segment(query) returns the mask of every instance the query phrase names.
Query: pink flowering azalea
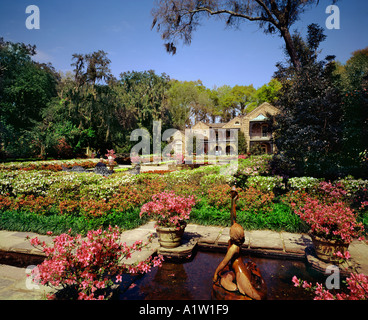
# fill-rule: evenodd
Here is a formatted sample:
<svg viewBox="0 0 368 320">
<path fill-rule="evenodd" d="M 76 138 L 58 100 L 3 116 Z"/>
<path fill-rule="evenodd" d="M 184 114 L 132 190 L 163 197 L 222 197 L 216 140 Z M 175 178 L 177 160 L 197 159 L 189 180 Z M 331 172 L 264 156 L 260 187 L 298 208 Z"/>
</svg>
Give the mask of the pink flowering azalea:
<svg viewBox="0 0 368 320">
<path fill-rule="evenodd" d="M 350 272 L 350 276 L 346 278 L 346 282 L 347 286 L 343 293 L 332 293 L 328 290 L 323 287 L 323 285 L 318 283 L 314 286 L 310 283 L 303 281 L 295 276 L 291 279 L 295 287 L 302 287 L 306 290 L 314 292 L 315 295 L 314 300 L 368 300 L 368 276 L 364 274 L 359 273 L 355 270 L 354 272 Z M 340 252 L 335 254 L 347 262 L 351 257 L 349 252 L 346 252 L 344 255 Z"/>
<path fill-rule="evenodd" d="M 189 219 L 192 208 L 196 202 L 194 196 L 184 197 L 176 196 L 174 192 L 163 192 L 152 196 L 152 201 L 147 203 L 142 206 L 140 214 L 141 218 L 145 214 L 153 217 L 157 219 L 157 225 L 170 227 L 174 226 L 179 228 L 181 226 L 182 222 Z"/>
<path fill-rule="evenodd" d="M 296 214 L 310 226 L 313 233 L 327 239 L 332 239 L 341 240 L 347 243 L 351 243 L 355 237 L 363 240 L 364 228 L 363 224 L 357 222 L 357 213 L 353 210 L 347 207 L 343 202 L 339 202 L 328 204 L 321 203 L 318 199 L 311 198 L 307 198 L 305 205 L 299 208 L 293 207 Z"/>
<path fill-rule="evenodd" d="M 122 259 L 128 259 L 132 252 L 142 250 L 142 248 L 148 245 L 152 238 L 146 243 L 138 241 L 129 247 L 124 243 L 119 242 L 121 231 L 117 228 L 109 227 L 107 231 L 97 230 L 88 232 L 87 237 L 82 239 L 81 234 L 74 237 L 69 234 L 63 234 L 54 238 L 53 242 L 53 247 L 48 247 L 45 242 L 41 243 L 37 238 L 30 240 L 33 246 L 40 247 L 46 255 L 44 262 L 38 266 L 33 274 L 34 281 L 40 281 L 41 284 L 56 287 L 56 289 L 70 287 L 77 289 L 78 299 L 83 299 L 88 300 L 105 298 L 107 291 L 113 284 L 112 278 L 116 277 L 117 283 L 122 281 L 121 274 L 126 272 L 131 273 L 144 273 L 150 271 L 152 267 L 161 266 L 162 262 L 162 256 L 148 259 L 139 263 L 138 266 L 128 266 L 122 263 Z"/>
<path fill-rule="evenodd" d="M 300 286 L 300 282 L 298 278 L 295 276 L 293 276 L 292 281 L 293 282 L 295 287 L 299 287 Z"/>
<path fill-rule="evenodd" d="M 345 251 L 343 255 L 339 250 L 336 254 L 335 252 L 334 255 L 342 259 L 344 259 L 348 260 L 352 257 L 351 256 L 349 251 Z"/>
</svg>

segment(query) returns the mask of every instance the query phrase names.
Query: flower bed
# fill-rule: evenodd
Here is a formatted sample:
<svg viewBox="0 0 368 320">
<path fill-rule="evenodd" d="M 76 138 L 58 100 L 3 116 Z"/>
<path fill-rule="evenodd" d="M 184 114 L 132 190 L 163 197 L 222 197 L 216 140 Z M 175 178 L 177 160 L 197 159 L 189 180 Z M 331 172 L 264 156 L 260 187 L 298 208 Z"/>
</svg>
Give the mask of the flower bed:
<svg viewBox="0 0 368 320">
<path fill-rule="evenodd" d="M 109 288 L 119 281 L 121 272 L 143 272 L 160 263 L 160 259 L 152 260 L 133 267 L 118 266 L 117 260 L 129 256 L 132 250 L 142 248 L 142 243 L 136 243 L 132 249 L 115 243 L 116 233 L 108 226 L 116 225 L 123 229 L 134 228 L 148 220 L 143 216 L 160 213 L 159 225 L 180 225 L 183 220 L 206 225 L 230 226 L 231 186 L 236 183 L 239 196 L 237 203 L 237 221 L 246 229 L 266 229 L 291 232 L 306 232 L 310 230 L 325 238 L 343 240 L 347 242 L 365 235 L 368 225 L 368 181 L 348 178 L 333 182 L 307 177 L 286 179 L 269 175 L 268 157 L 247 157 L 240 159 L 236 174 L 231 170 L 231 166 L 210 165 L 191 170 L 146 173 L 135 175 L 119 172 L 107 177 L 89 173 L 59 172 L 60 163 L 31 165 L 26 163 L 3 165 L 0 170 L 0 229 L 30 231 L 45 234 L 50 230 L 59 235 L 51 248 L 36 240 L 31 241 L 48 255 L 46 261 L 39 267 L 39 277 L 43 284 L 70 287 L 76 292 L 76 298 L 85 299 L 106 298 L 112 292 Z M 355 273 L 347 279 L 351 294 L 334 295 L 318 284 L 314 286 L 294 278 L 294 284 L 316 291 L 316 299 L 341 299 L 366 298 L 367 276 Z M 70 166 L 74 164 L 83 166 L 81 162 L 67 162 Z M 85 160 L 84 167 L 93 165 Z M 108 268 L 111 274 L 104 272 Z M 82 239 L 86 234 L 87 240 Z"/>
<path fill-rule="evenodd" d="M 62 167 L 71 168 L 76 166 L 80 166 L 86 169 L 90 168 L 94 168 L 99 161 L 99 159 L 80 159 L 76 160 L 52 160 L 48 161 L 26 162 L 13 162 L 2 164 L 0 164 L 0 171 L 3 170 L 9 171 L 16 170 L 21 170 L 28 171 L 39 170 L 62 171 Z"/>
<path fill-rule="evenodd" d="M 259 175 L 266 172 L 268 157 L 251 157 L 239 160 L 238 172 L 233 176 L 230 167 L 213 165 L 201 167 L 197 169 L 132 175 L 122 172 L 116 173 L 106 178 L 92 173 L 59 172 L 40 170 L 0 170 L 0 211 L 32 213 L 44 217 L 52 216 L 92 219 L 99 221 L 124 221 L 124 216 L 133 212 L 139 224 L 139 211 L 144 204 L 152 200 L 152 195 L 173 191 L 177 196 L 186 197 L 194 195 L 198 200 L 192 211 L 192 220 L 198 223 L 228 225 L 230 210 L 230 185 L 237 183 L 239 195 L 237 206 L 238 218 L 250 228 L 267 228 L 300 232 L 305 231 L 305 226 L 291 208 L 291 203 L 295 203 L 296 209 L 304 206 L 308 197 L 326 204 L 341 202 L 348 208 L 353 206 L 361 222 L 368 226 L 367 204 L 368 200 L 366 182 L 362 180 L 345 179 L 333 183 L 307 177 L 290 179 L 286 181 L 281 177 Z M 251 175 L 244 176 L 245 168 L 254 168 Z M 204 211 L 211 212 L 211 216 Z M 244 172 L 239 177 L 239 172 Z"/>
</svg>

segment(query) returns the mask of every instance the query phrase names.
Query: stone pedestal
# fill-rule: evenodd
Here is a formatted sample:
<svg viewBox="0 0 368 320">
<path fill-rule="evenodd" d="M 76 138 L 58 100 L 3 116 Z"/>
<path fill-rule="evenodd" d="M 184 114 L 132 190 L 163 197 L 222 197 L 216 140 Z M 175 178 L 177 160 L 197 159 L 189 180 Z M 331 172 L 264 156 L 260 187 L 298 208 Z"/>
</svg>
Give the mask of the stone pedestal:
<svg viewBox="0 0 368 320">
<path fill-rule="evenodd" d="M 308 265 L 313 269 L 323 274 L 325 274 L 328 267 L 329 267 L 335 264 L 331 263 L 328 263 L 319 259 L 316 254 L 314 249 L 311 245 L 305 249 L 305 253 Z M 353 270 L 354 269 L 350 268 L 346 271 L 346 264 L 342 265 L 336 264 L 335 265 L 339 267 L 340 273 L 341 276 L 345 277 L 349 275 Z M 354 266 L 356 262 L 352 261 L 349 261 L 349 264 Z"/>
<path fill-rule="evenodd" d="M 157 254 L 162 255 L 166 261 L 176 261 L 189 260 L 194 256 L 196 248 L 197 248 L 198 238 L 188 236 L 187 234 L 184 234 L 181 245 L 177 247 L 173 248 L 165 248 L 160 246 L 157 251 Z"/>
</svg>

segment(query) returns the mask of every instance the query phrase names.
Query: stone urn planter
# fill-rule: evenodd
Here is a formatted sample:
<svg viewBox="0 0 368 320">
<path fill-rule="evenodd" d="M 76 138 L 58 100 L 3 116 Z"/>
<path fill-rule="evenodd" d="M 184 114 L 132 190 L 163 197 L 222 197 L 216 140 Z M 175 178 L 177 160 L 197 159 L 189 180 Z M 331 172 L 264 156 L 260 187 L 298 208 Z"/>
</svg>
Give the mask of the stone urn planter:
<svg viewBox="0 0 368 320">
<path fill-rule="evenodd" d="M 156 230 L 161 247 L 168 248 L 174 248 L 180 246 L 186 225 L 190 218 L 190 214 L 193 206 L 196 204 L 196 200 L 194 196 L 184 197 L 178 196 L 172 191 L 168 192 L 162 192 L 152 196 L 152 201 L 145 204 L 141 207 L 140 217 L 145 216 L 153 217 L 156 221 Z"/>
<path fill-rule="evenodd" d="M 176 227 L 166 227 L 158 226 L 156 229 L 159 241 L 161 247 L 166 248 L 175 248 L 180 246 L 186 225 L 185 221 L 180 227 L 179 229 Z"/>
<path fill-rule="evenodd" d="M 333 263 L 337 264 L 342 259 L 333 254 L 335 254 L 340 251 L 343 255 L 347 251 L 349 247 L 349 243 L 343 241 L 335 240 L 328 240 L 317 236 L 312 233 L 309 233 L 310 237 L 311 237 L 317 258 L 325 262 L 329 263 Z"/>
</svg>

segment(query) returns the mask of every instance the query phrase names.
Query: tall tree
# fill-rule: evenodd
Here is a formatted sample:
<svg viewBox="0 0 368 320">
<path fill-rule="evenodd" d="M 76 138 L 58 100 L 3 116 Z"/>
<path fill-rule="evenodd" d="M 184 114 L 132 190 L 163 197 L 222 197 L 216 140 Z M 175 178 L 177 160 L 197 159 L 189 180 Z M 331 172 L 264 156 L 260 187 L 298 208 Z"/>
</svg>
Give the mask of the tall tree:
<svg viewBox="0 0 368 320">
<path fill-rule="evenodd" d="M 200 84 L 197 82 L 189 81 L 180 82 L 182 81 L 173 80 L 170 85 L 170 89 L 168 91 L 168 99 L 169 111 L 171 116 L 172 122 L 174 127 L 178 129 L 183 130 L 193 124 L 192 118 L 193 112 L 192 108 L 195 104 L 198 99 L 198 91 L 197 86 Z"/>
<path fill-rule="evenodd" d="M 116 88 L 118 97 L 117 107 L 114 113 L 120 123 L 123 136 L 121 141 L 115 141 L 115 143 L 126 151 L 130 149 L 130 135 L 132 130 L 139 128 L 146 128 L 152 133 L 153 121 L 165 120 L 162 125 L 163 129 L 167 126 L 166 122 L 167 114 L 167 91 L 169 87 L 169 77 L 165 74 L 158 75 L 152 70 L 139 72 L 134 71 L 122 73 L 118 84 Z"/>
<path fill-rule="evenodd" d="M 234 103 L 234 98 L 232 95 L 232 87 L 228 85 L 222 85 L 224 86 L 214 88 L 212 91 L 212 98 L 217 109 L 219 113 L 219 118 L 220 122 L 226 122 L 230 121 L 233 117 L 235 117 L 237 113 L 236 106 Z"/>
<path fill-rule="evenodd" d="M 344 165 L 352 171 L 350 173 L 356 177 L 360 176 L 366 178 L 368 175 L 368 89 L 368 48 L 353 52 L 352 56 L 340 70 L 340 74 L 342 81 L 343 103 L 343 113 L 344 135 L 343 141 L 344 159 Z"/>
<path fill-rule="evenodd" d="M 192 39 L 192 34 L 197 28 L 203 18 L 208 18 L 212 16 L 218 17 L 226 22 L 226 26 L 237 26 L 243 21 L 255 21 L 263 29 L 265 33 L 273 34 L 278 33 L 284 40 L 286 49 L 295 68 L 300 69 L 301 63 L 297 56 L 297 52 L 291 37 L 290 28 L 300 17 L 303 12 L 309 7 L 320 2 L 317 0 L 211 0 L 157 0 L 152 11 L 153 19 L 152 29 L 156 26 L 158 31 L 162 33 L 162 38 L 167 41 L 166 46 L 167 51 L 174 54 L 176 53 L 176 44 L 177 40 L 183 40 L 185 44 L 190 44 Z"/>
<path fill-rule="evenodd" d="M 50 101 L 56 94 L 56 88 L 58 77 L 53 67 L 49 64 L 43 64 L 37 63 L 32 60 L 32 56 L 36 54 L 36 47 L 19 43 L 6 42 L 0 37 L 0 145 L 5 152 L 14 156 L 23 156 L 29 154 L 33 138 L 31 133 L 36 123 L 42 120 L 42 112 L 47 106 Z"/>
<path fill-rule="evenodd" d="M 280 113 L 277 117 L 276 144 L 279 154 L 274 158 L 279 167 L 285 169 L 284 164 L 288 169 L 287 174 L 303 175 L 334 178 L 340 174 L 342 131 L 342 118 L 341 95 L 338 84 L 338 80 L 334 74 L 336 68 L 332 56 L 320 61 L 318 59 L 318 47 L 325 38 L 322 28 L 313 24 L 308 27 L 308 35 L 306 41 L 297 33 L 293 38 L 302 66 L 302 70 L 297 70 L 292 66 L 278 66 L 277 77 L 283 85 L 279 102 Z"/>
<path fill-rule="evenodd" d="M 40 128 L 42 133 L 38 134 L 40 144 L 46 152 L 53 154 L 60 140 L 69 145 L 75 155 L 85 153 L 90 154 L 92 149 L 103 152 L 113 147 L 114 133 L 118 132 L 118 123 L 114 116 L 114 112 L 116 104 L 116 94 L 113 87 L 117 80 L 111 75 L 110 67 L 110 61 L 104 51 L 100 50 L 87 54 L 74 54 L 72 57 L 73 72 L 61 78 L 58 88 L 58 97 L 52 100 L 44 114 L 44 119 Z"/>
<path fill-rule="evenodd" d="M 275 104 L 280 97 L 280 91 L 282 87 L 282 84 L 276 79 L 272 79 L 269 83 L 262 86 L 258 89 L 256 91 L 252 96 L 251 103 L 250 102 L 247 109 L 248 113 L 260 105 L 265 102 L 267 102 L 273 105 Z"/>
</svg>

